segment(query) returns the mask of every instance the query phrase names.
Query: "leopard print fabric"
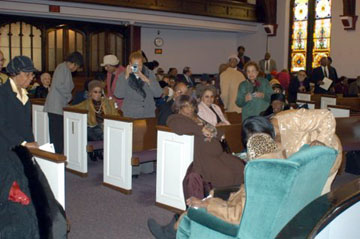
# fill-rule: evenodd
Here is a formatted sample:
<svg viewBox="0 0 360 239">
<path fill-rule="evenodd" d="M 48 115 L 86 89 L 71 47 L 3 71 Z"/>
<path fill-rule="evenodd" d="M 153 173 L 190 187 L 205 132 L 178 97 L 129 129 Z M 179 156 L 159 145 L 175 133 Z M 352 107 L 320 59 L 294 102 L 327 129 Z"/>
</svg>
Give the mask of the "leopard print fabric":
<svg viewBox="0 0 360 239">
<path fill-rule="evenodd" d="M 249 161 L 257 158 L 262 155 L 275 152 L 279 150 L 279 149 L 276 143 L 271 137 L 270 135 L 262 133 L 256 133 L 250 137 L 247 143 L 247 149 L 248 159 Z"/>
</svg>

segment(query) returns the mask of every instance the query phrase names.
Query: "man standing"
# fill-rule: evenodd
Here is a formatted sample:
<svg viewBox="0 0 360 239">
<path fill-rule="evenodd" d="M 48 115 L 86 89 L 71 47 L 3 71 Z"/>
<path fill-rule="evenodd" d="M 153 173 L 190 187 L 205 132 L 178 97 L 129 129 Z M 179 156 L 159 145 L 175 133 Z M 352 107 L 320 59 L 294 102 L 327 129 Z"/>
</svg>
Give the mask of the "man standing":
<svg viewBox="0 0 360 239">
<path fill-rule="evenodd" d="M 237 66 L 239 61 L 239 58 L 235 55 L 233 55 L 228 58 L 229 62 L 229 66 L 220 76 L 220 80 L 221 98 L 224 104 L 225 111 L 228 112 L 234 112 L 241 113 L 241 108 L 237 106 L 235 102 L 237 98 L 238 88 L 241 82 L 242 82 L 246 79 L 245 78 L 243 74 L 237 70 Z"/>
<path fill-rule="evenodd" d="M 312 73 L 311 80 L 314 84 L 315 82 L 315 88 L 314 93 L 325 94 L 329 93 L 332 90 L 333 86 L 337 80 L 336 72 L 332 69 L 328 67 L 328 58 L 325 56 L 321 58 L 320 62 L 320 66 L 314 69 Z M 325 77 L 326 78 L 332 80 L 332 82 L 331 86 L 327 89 L 325 89 L 319 86 L 326 84 L 324 82 Z"/>
<path fill-rule="evenodd" d="M 192 73 L 191 68 L 189 66 L 185 66 L 183 70 L 183 74 L 178 77 L 178 82 L 181 82 L 187 85 L 188 88 L 191 88 L 195 86 L 195 84 L 192 78 L 191 79 Z"/>
<path fill-rule="evenodd" d="M 237 50 L 238 52 L 238 59 L 239 59 L 237 67 L 241 70 L 243 70 L 245 64 L 251 60 L 250 57 L 244 55 L 245 51 L 245 50 L 244 46 L 239 46 Z"/>
<path fill-rule="evenodd" d="M 260 60 L 259 63 L 260 70 L 265 73 L 266 77 L 267 76 L 271 74 L 271 72 L 278 70 L 276 68 L 276 64 L 275 60 L 271 59 L 271 56 L 269 52 L 266 52 L 264 58 L 265 59 Z"/>
<path fill-rule="evenodd" d="M 116 103 L 117 109 L 121 109 L 123 99 L 120 99 L 113 95 L 116 88 L 116 86 L 117 80 L 120 74 L 125 71 L 125 69 L 121 64 L 120 66 L 118 58 L 114 55 L 105 55 L 103 59 L 103 64 L 102 62 L 101 66 L 104 67 L 107 72 L 107 76 L 106 80 L 107 90 L 106 96 L 110 99 L 114 99 Z"/>
<path fill-rule="evenodd" d="M 72 97 L 72 92 L 74 85 L 72 77 L 72 73 L 78 70 L 83 64 L 83 57 L 81 53 L 77 52 L 73 52 L 67 57 L 65 61 L 57 66 L 54 72 L 53 76 L 53 80 L 52 84 L 51 89 L 47 96 L 44 107 L 44 112 L 48 112 L 49 124 L 50 142 L 54 144 L 55 149 L 56 153 L 62 154 L 64 149 L 63 114 L 63 108 L 71 101 Z"/>
</svg>

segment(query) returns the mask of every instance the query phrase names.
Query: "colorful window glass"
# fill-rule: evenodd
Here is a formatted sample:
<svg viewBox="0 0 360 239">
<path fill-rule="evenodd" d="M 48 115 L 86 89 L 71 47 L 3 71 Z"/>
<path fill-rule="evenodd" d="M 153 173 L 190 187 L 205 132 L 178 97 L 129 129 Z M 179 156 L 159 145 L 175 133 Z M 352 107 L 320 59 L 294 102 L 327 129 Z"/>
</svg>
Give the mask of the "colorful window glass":
<svg viewBox="0 0 360 239">
<path fill-rule="evenodd" d="M 313 37 L 314 45 L 312 53 L 313 53 L 313 57 L 312 68 L 319 67 L 321 58 L 325 57 L 330 55 L 330 51 L 331 17 L 331 0 L 316 0 L 315 5 L 315 20 L 314 33 Z"/>
<path fill-rule="evenodd" d="M 330 54 L 331 21 L 331 0 L 293 0 L 293 10 L 291 43 L 290 64 L 290 69 L 292 73 L 301 70 L 306 70 L 307 60 L 310 68 L 310 64 L 314 68 L 319 66 L 320 59 L 324 56 L 329 56 Z M 308 41 L 313 42 L 313 46 L 312 49 L 308 49 Z M 312 54 L 312 59 L 307 59 L 308 54 Z M 309 9 L 313 9 L 314 12 L 309 13 Z M 311 19 L 309 14 L 313 14 Z M 312 4 L 312 8 L 308 7 Z"/>
</svg>

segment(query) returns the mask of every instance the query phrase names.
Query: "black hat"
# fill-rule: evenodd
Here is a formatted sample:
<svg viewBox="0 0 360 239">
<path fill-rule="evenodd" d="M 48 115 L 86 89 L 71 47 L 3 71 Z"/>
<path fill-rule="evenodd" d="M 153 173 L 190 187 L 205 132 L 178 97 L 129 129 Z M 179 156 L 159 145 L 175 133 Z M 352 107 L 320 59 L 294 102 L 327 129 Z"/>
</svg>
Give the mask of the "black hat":
<svg viewBox="0 0 360 239">
<path fill-rule="evenodd" d="M 33 72 L 37 71 L 34 66 L 33 62 L 32 61 L 29 57 L 25 56 L 16 56 L 9 62 L 6 68 L 8 74 L 12 75 L 16 75 L 20 73 L 21 72 Z"/>
<path fill-rule="evenodd" d="M 81 67 L 82 66 L 84 61 L 83 58 L 82 54 L 80 52 L 74 51 L 76 52 L 71 53 L 66 59 L 67 62 L 71 62 L 76 64 Z"/>
</svg>

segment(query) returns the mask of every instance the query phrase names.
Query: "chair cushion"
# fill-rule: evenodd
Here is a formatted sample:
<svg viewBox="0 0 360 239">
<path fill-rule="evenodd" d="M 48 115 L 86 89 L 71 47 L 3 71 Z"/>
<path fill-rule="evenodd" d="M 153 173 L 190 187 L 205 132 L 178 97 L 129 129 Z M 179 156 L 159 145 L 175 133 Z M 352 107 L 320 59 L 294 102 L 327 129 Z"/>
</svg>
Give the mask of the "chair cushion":
<svg viewBox="0 0 360 239">
<path fill-rule="evenodd" d="M 239 229 L 239 224 L 233 224 L 226 222 L 215 216 L 208 213 L 207 212 L 206 210 L 202 208 L 198 209 L 193 208 L 189 208 L 188 213 L 188 217 L 192 220 L 198 223 L 211 229 L 230 236 L 235 237 L 236 237 Z"/>
<path fill-rule="evenodd" d="M 156 149 L 153 149 L 149 150 L 137 152 L 134 152 L 132 157 L 136 157 L 139 158 L 140 164 L 143 163 L 154 161 L 156 161 L 157 155 L 157 151 Z"/>
</svg>

